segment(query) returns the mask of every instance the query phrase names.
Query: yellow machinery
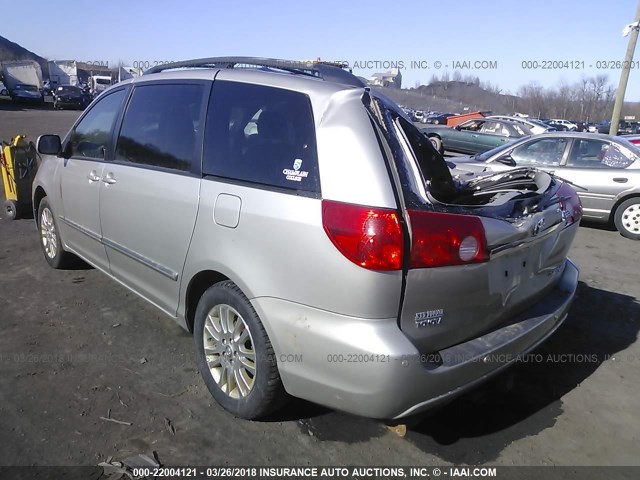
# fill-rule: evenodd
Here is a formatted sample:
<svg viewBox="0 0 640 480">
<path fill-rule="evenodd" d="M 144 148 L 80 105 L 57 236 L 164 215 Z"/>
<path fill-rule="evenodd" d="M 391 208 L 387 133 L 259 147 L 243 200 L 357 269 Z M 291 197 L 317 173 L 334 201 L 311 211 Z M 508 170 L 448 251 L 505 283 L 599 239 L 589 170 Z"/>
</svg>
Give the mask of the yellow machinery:
<svg viewBox="0 0 640 480">
<path fill-rule="evenodd" d="M 31 213 L 32 208 L 31 187 L 37 168 L 36 150 L 32 142 L 27 142 L 25 135 L 18 135 L 9 143 L 4 142 L 0 151 L 0 169 L 2 173 L 4 194 L 6 198 L 3 211 L 5 216 L 10 219 L 15 219 L 25 214 Z"/>
</svg>

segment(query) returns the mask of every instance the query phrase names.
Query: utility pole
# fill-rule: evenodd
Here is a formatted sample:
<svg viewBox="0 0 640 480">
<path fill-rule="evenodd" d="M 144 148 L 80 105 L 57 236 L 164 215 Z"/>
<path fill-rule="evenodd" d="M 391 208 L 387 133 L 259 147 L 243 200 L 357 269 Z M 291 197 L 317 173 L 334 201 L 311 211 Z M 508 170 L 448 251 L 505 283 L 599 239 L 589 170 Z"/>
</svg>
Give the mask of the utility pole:
<svg viewBox="0 0 640 480">
<path fill-rule="evenodd" d="M 640 0 L 639 1 L 637 11 L 634 19 L 634 23 L 630 24 L 631 34 L 621 74 L 612 116 L 609 134 L 613 136 L 617 134 L 621 112 L 624 101 L 625 94 L 636 44 L 638 37 L 638 32 L 640 23 Z M 627 31 L 628 25 L 623 32 Z"/>
</svg>

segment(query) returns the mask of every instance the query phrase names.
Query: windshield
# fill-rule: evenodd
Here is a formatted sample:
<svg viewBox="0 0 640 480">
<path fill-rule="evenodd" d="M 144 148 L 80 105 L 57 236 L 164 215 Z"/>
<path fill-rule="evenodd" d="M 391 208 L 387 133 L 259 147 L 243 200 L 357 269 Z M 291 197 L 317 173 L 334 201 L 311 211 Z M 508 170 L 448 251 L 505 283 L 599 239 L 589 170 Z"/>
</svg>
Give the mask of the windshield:
<svg viewBox="0 0 640 480">
<path fill-rule="evenodd" d="M 37 87 L 32 85 L 18 84 L 17 86 L 16 84 L 15 90 L 22 90 L 26 91 L 37 92 L 38 91 Z"/>
<path fill-rule="evenodd" d="M 471 157 L 478 161 L 485 162 L 495 155 L 500 153 L 512 147 L 514 143 L 508 143 L 487 151 L 480 154 L 477 154 Z"/>
<path fill-rule="evenodd" d="M 96 79 L 96 83 L 102 85 L 110 85 L 110 79 Z"/>
</svg>

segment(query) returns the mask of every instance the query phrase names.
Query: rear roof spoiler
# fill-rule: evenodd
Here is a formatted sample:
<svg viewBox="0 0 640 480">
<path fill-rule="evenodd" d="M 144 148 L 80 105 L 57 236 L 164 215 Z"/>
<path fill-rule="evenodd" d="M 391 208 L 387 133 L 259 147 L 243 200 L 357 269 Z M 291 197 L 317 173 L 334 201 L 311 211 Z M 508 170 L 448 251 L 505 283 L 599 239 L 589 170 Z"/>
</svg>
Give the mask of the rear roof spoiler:
<svg viewBox="0 0 640 480">
<path fill-rule="evenodd" d="M 356 87 L 366 87 L 365 83 L 346 69 L 349 64 L 317 61 L 296 61 L 277 59 L 253 57 L 211 57 L 157 65 L 145 71 L 143 75 L 151 74 L 173 69 L 196 68 L 215 68 L 220 69 L 253 67 L 285 71 L 292 74 L 309 76 L 332 82 L 349 85 Z"/>
</svg>

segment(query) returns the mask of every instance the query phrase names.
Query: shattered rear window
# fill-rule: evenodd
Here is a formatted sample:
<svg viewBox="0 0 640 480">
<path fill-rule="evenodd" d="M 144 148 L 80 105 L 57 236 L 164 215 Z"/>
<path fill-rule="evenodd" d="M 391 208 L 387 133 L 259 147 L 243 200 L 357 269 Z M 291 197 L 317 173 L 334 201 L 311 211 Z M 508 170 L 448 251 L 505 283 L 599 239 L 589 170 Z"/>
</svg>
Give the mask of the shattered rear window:
<svg viewBox="0 0 640 480">
<path fill-rule="evenodd" d="M 632 153 L 632 152 L 617 145 L 611 145 L 605 149 L 601 163 L 607 167 L 616 168 L 626 168 L 639 158 Z"/>
<path fill-rule="evenodd" d="M 379 126 L 392 152 L 407 201 L 416 205 L 424 205 L 426 200 L 425 187 L 435 197 L 442 201 L 446 201 L 454 196 L 457 192 L 448 167 L 444 159 L 433 147 L 429 139 L 402 114 L 392 102 L 384 97 L 372 96 L 370 103 L 367 107 L 373 118 Z"/>
</svg>

